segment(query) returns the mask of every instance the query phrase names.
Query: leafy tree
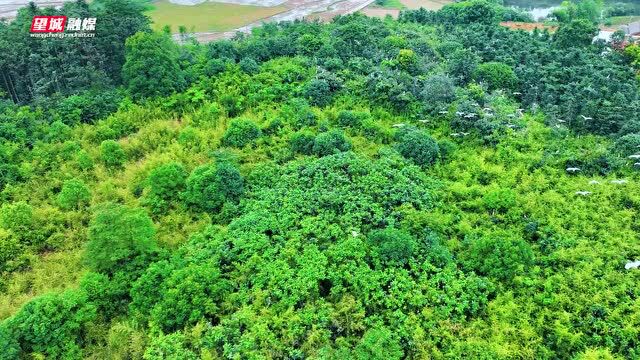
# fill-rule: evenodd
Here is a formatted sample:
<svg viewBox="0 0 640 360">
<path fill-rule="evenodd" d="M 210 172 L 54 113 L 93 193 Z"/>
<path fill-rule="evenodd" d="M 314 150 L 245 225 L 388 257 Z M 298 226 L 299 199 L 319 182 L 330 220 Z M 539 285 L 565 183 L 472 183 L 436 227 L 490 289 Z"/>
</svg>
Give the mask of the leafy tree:
<svg viewBox="0 0 640 360">
<path fill-rule="evenodd" d="M 291 150 L 296 153 L 307 155 L 313 154 L 313 147 L 315 143 L 315 135 L 312 133 L 304 131 L 294 133 L 291 137 L 290 142 Z"/>
<path fill-rule="evenodd" d="M 590 21 L 585 19 L 577 19 L 561 26 L 554 35 L 554 40 L 557 45 L 564 48 L 575 47 L 582 47 L 590 45 L 598 32 L 598 27 Z"/>
<path fill-rule="evenodd" d="M 97 272 L 110 273 L 117 270 L 119 266 L 123 265 L 137 256 L 154 251 L 156 247 L 154 236 L 155 232 L 153 222 L 143 210 L 122 205 L 112 204 L 105 204 L 98 208 L 90 224 L 85 259 L 90 268 Z"/>
<path fill-rule="evenodd" d="M 242 118 L 232 120 L 228 128 L 225 132 L 222 139 L 222 145 L 241 148 L 253 143 L 263 134 L 260 129 L 252 120 Z"/>
<path fill-rule="evenodd" d="M 325 156 L 347 151 L 351 150 L 351 144 L 341 131 L 337 130 L 332 130 L 327 132 L 322 133 L 316 136 L 313 147 L 313 151 L 316 155 L 321 156 Z"/>
<path fill-rule="evenodd" d="M 517 78 L 512 68 L 506 64 L 498 62 L 488 62 L 479 65 L 475 71 L 474 78 L 479 81 L 485 83 L 490 91 L 498 89 L 513 90 L 517 84 Z"/>
<path fill-rule="evenodd" d="M 140 100 L 161 96 L 167 96 L 176 91 L 182 90 L 185 85 L 184 76 L 178 64 L 178 50 L 173 41 L 166 34 L 139 32 L 126 40 L 126 61 L 122 69 L 124 81 L 130 93 L 135 99 Z"/>
<path fill-rule="evenodd" d="M 368 239 L 376 249 L 376 251 L 382 260 L 388 263 L 398 265 L 405 265 L 412 256 L 416 248 L 416 240 L 409 234 L 400 230 L 392 228 L 385 228 L 387 229 L 374 231 L 369 234 Z"/>
<path fill-rule="evenodd" d="M 374 359 L 378 360 L 389 359 L 403 359 L 404 354 L 397 338 L 392 331 L 384 327 L 377 328 L 373 328 L 365 332 L 361 340 L 355 349 L 356 359 Z"/>
<path fill-rule="evenodd" d="M 485 206 L 488 210 L 500 212 L 505 212 L 512 208 L 516 206 L 516 194 L 513 190 L 509 189 L 498 189 L 500 190 L 491 191 L 487 192 L 483 197 L 483 202 Z"/>
<path fill-rule="evenodd" d="M 124 151 L 119 143 L 113 140 L 106 140 L 101 143 L 100 149 L 101 155 L 101 159 L 106 166 L 113 168 L 118 168 L 122 166 L 126 160 L 126 155 Z"/>
<path fill-rule="evenodd" d="M 76 290 L 70 290 L 60 294 L 50 294 L 39 297 L 28 303 L 12 318 L 5 324 L 15 336 L 23 353 L 41 353 L 52 358 L 75 358 L 82 357 L 82 348 L 87 327 L 96 317 L 96 310 L 94 306 L 87 302 L 86 294 Z"/>
<path fill-rule="evenodd" d="M 60 207 L 66 210 L 77 209 L 89 203 L 91 199 L 91 194 L 86 184 L 82 180 L 76 179 L 72 179 L 64 182 L 57 199 Z"/>
<path fill-rule="evenodd" d="M 219 305 L 228 290 L 228 284 L 226 280 L 222 279 L 219 270 L 212 264 L 206 264 L 199 265 L 193 265 L 173 272 L 163 283 L 164 290 L 161 297 L 151 311 L 151 321 L 159 326 L 166 332 L 170 332 L 181 329 L 187 325 L 193 325 L 200 321 L 211 321 L 217 318 L 219 310 Z"/>
<path fill-rule="evenodd" d="M 396 147 L 402 156 L 411 160 L 418 165 L 423 166 L 428 166 L 434 163 L 439 158 L 439 147 L 437 143 L 430 135 L 423 131 L 409 129 L 398 133 L 397 137 L 399 142 Z"/>
<path fill-rule="evenodd" d="M 480 273 L 499 280 L 508 282 L 512 281 L 514 277 L 523 275 L 533 263 L 534 257 L 531 247 L 522 239 L 516 239 L 494 236 L 488 236 L 477 239 L 469 240 L 468 248 L 463 255 L 464 263 L 467 267 Z"/>
<path fill-rule="evenodd" d="M 190 349 L 189 349 L 186 337 L 182 332 L 176 332 L 171 334 L 154 337 L 144 353 L 143 360 L 195 360 L 200 358 Z"/>
<path fill-rule="evenodd" d="M 193 170 L 186 181 L 186 188 L 183 194 L 184 199 L 190 206 L 194 206 L 197 210 L 214 213 L 220 210 L 225 201 L 238 201 L 244 190 L 244 181 L 237 168 L 230 164 L 226 163 L 221 163 L 217 164 L 210 164 L 201 166 Z"/>
<path fill-rule="evenodd" d="M 28 241 L 35 222 L 32 206 L 22 201 L 20 202 L 3 204 L 0 208 L 0 227 L 10 231 L 19 236 L 20 241 Z"/>
<path fill-rule="evenodd" d="M 473 52 L 467 49 L 460 49 L 447 56 L 447 66 L 449 74 L 455 79 L 458 85 L 462 85 L 466 84 L 471 80 L 479 62 L 478 56 Z"/>
<path fill-rule="evenodd" d="M 305 96 L 311 104 L 322 107 L 327 105 L 331 103 L 332 99 L 331 87 L 327 81 L 323 79 L 312 79 L 306 86 L 304 90 Z"/>
<path fill-rule="evenodd" d="M 180 199 L 180 195 L 186 185 L 187 173 L 182 165 L 178 163 L 172 162 L 155 168 L 150 173 L 147 182 L 149 189 L 144 202 L 151 207 L 153 213 L 162 213 L 167 211 L 174 203 Z"/>
</svg>

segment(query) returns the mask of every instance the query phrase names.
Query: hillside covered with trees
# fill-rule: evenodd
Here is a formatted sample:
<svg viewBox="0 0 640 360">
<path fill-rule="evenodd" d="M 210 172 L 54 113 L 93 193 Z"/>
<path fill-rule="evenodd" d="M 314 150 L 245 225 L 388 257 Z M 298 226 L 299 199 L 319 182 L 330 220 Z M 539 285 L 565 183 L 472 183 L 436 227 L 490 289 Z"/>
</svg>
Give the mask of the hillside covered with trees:
<svg viewBox="0 0 640 360">
<path fill-rule="evenodd" d="M 453 3 L 436 12 L 423 10 L 403 12 L 398 20 L 349 15 L 327 24 L 304 22 L 266 24 L 248 35 L 201 45 L 188 39 L 180 46 L 166 34 L 151 31 L 143 4 L 122 0 L 67 3 L 61 10 L 25 7 L 14 21 L 0 26 L 0 359 L 640 359 L 640 269 L 624 268 L 629 261 L 640 260 L 640 76 L 640 47 L 615 36 L 614 43 L 592 42 L 598 27 L 578 13 L 568 15 L 555 33 L 513 31 L 498 25 L 509 12 L 497 4 L 481 0 Z M 56 14 L 98 18 L 95 38 L 33 39 L 28 34 L 33 15 Z"/>
</svg>

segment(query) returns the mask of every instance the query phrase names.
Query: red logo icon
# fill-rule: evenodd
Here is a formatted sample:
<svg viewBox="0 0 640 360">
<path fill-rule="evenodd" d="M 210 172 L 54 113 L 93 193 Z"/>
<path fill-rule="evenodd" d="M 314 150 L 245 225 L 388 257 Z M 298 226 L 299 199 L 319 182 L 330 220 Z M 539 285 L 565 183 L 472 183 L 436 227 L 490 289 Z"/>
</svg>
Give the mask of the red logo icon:
<svg viewBox="0 0 640 360">
<path fill-rule="evenodd" d="M 33 33 L 64 32 L 65 25 L 67 18 L 66 16 L 34 16 L 31 26 L 30 31 Z"/>
</svg>

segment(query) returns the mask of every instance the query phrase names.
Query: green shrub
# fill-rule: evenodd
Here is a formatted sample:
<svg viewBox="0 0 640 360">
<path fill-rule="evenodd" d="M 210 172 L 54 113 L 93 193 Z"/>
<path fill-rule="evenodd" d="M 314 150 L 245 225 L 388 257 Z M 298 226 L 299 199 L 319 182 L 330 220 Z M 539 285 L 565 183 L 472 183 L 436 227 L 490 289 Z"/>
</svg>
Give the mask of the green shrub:
<svg viewBox="0 0 640 360">
<path fill-rule="evenodd" d="M 290 144 L 292 152 L 298 154 L 310 155 L 313 154 L 313 149 L 315 140 L 315 136 L 313 133 L 302 131 L 293 134 L 290 140 Z"/>
<path fill-rule="evenodd" d="M 70 290 L 60 294 L 49 294 L 36 298 L 24 306 L 14 317 L 10 319 L 8 324 L 25 354 L 36 352 L 51 358 L 77 359 L 82 357 L 82 350 L 87 326 L 96 318 L 96 308 L 88 302 L 84 291 Z"/>
<path fill-rule="evenodd" d="M 119 143 L 113 140 L 106 140 L 101 143 L 100 149 L 101 153 L 101 159 L 106 166 L 113 168 L 117 168 L 122 166 L 126 160 L 126 155 L 124 151 Z"/>
<path fill-rule="evenodd" d="M 521 239 L 517 239 L 498 237 L 484 237 L 477 239 L 467 240 L 467 247 L 461 255 L 465 267 L 478 273 L 503 281 L 510 281 L 516 276 L 523 275 L 533 263 L 534 257 L 532 250 L 528 243 Z"/>
<path fill-rule="evenodd" d="M 640 153 L 640 134 L 635 133 L 631 133 L 623 136 L 619 138 L 615 141 L 614 148 L 617 154 L 625 158 L 631 155 L 638 154 Z"/>
<path fill-rule="evenodd" d="M 195 360 L 200 359 L 188 346 L 188 342 L 184 334 L 177 332 L 166 335 L 162 335 L 152 338 L 151 342 L 145 351 L 143 358 L 145 360 Z"/>
<path fill-rule="evenodd" d="M 397 137 L 399 141 L 396 147 L 402 156 L 421 166 L 427 166 L 436 162 L 439 156 L 439 147 L 437 142 L 426 132 L 412 129 L 407 129 L 409 130 L 400 131 Z"/>
<path fill-rule="evenodd" d="M 186 188 L 183 194 L 184 199 L 188 205 L 192 206 L 198 210 L 212 213 L 217 212 L 221 209 L 225 201 L 238 201 L 244 190 L 244 181 L 237 168 L 230 164 L 226 163 L 221 163 L 216 165 L 212 164 L 203 165 L 195 169 L 189 176 L 186 181 Z"/>
<path fill-rule="evenodd" d="M 333 130 L 326 132 L 322 133 L 316 136 L 313 147 L 313 153 L 321 157 L 351 150 L 351 144 L 348 139 L 344 136 L 343 132 L 338 130 Z"/>
<path fill-rule="evenodd" d="M 253 121 L 246 119 L 236 119 L 231 121 L 229 127 L 224 134 L 222 140 L 222 145 L 227 146 L 241 148 L 245 147 L 246 145 L 253 144 L 262 134 L 260 129 Z"/>
<path fill-rule="evenodd" d="M 166 212 L 175 202 L 179 200 L 180 196 L 186 185 L 187 173 L 182 165 L 174 162 L 162 165 L 152 170 L 147 179 L 149 190 L 143 202 L 150 207 L 153 213 L 157 214 Z"/>
<path fill-rule="evenodd" d="M 486 209 L 491 210 L 489 211 L 505 212 L 512 208 L 516 206 L 516 194 L 513 190 L 506 188 L 500 189 L 488 192 L 483 196 L 483 203 Z"/>
<path fill-rule="evenodd" d="M 357 128 L 361 126 L 362 122 L 370 118 L 369 113 L 360 111 L 353 111 L 343 110 L 337 115 L 337 120 L 340 126 L 344 127 L 353 128 Z"/>
<path fill-rule="evenodd" d="M 188 325 L 193 325 L 202 320 L 209 321 L 218 317 L 219 305 L 227 291 L 228 285 L 227 281 L 221 278 L 219 271 L 214 264 L 192 265 L 182 269 L 174 271 L 165 281 L 162 286 L 164 290 L 151 312 L 151 321 L 159 326 L 166 332 L 176 331 Z"/>
<path fill-rule="evenodd" d="M 400 230 L 389 227 L 383 230 L 379 230 L 373 231 L 369 234 L 368 238 L 370 242 L 374 247 L 379 257 L 384 261 L 391 264 L 400 265 L 405 264 L 412 256 L 416 248 L 416 240 L 409 234 Z"/>
<path fill-rule="evenodd" d="M 402 359 L 404 355 L 398 336 L 388 329 L 384 327 L 377 328 L 373 328 L 366 331 L 355 349 L 355 358 L 359 360 L 387 360 Z"/>
<path fill-rule="evenodd" d="M 115 271 L 129 261 L 142 254 L 151 252 L 156 249 L 156 243 L 154 238 L 155 232 L 153 222 L 142 209 L 114 204 L 103 204 L 96 212 L 89 226 L 88 241 L 85 256 L 86 261 L 90 268 L 97 272 L 111 273 Z"/>
<path fill-rule="evenodd" d="M 517 84 L 517 78 L 512 68 L 506 64 L 498 62 L 489 62 L 478 65 L 476 69 L 474 75 L 475 80 L 483 83 L 487 85 L 489 92 L 498 89 L 502 89 L 511 90 L 515 88 Z"/>
<path fill-rule="evenodd" d="M 90 191 L 83 181 L 76 179 L 72 179 L 64 182 L 61 190 L 57 198 L 58 204 L 62 209 L 67 210 L 77 209 L 89 203 L 91 199 Z"/>
</svg>

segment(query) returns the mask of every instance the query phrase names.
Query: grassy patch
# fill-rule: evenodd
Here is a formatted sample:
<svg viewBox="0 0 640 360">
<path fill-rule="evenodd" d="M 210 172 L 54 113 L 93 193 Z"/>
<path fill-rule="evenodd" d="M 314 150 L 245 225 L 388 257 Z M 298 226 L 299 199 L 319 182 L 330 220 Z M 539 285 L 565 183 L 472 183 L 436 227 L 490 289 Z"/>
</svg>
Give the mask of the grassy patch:
<svg viewBox="0 0 640 360">
<path fill-rule="evenodd" d="M 639 21 L 640 21 L 640 16 L 615 16 L 617 17 L 613 17 L 609 18 L 607 22 L 611 24 L 612 25 L 624 25 L 632 22 Z"/>
<path fill-rule="evenodd" d="M 380 8 L 397 9 L 404 9 L 405 7 L 401 2 L 400 0 L 377 0 L 372 4 L 374 8 L 375 7 Z"/>
<path fill-rule="evenodd" d="M 173 32 L 178 32 L 179 26 L 184 25 L 190 31 L 200 32 L 215 31 L 225 31 L 234 29 L 287 10 L 284 6 L 264 7 L 208 2 L 192 6 L 177 5 L 171 3 L 166 0 L 162 0 L 152 3 L 153 9 L 147 13 L 153 21 L 153 28 L 157 30 L 161 29 L 166 25 L 170 25 Z"/>
</svg>

